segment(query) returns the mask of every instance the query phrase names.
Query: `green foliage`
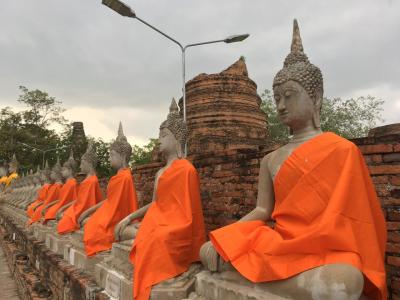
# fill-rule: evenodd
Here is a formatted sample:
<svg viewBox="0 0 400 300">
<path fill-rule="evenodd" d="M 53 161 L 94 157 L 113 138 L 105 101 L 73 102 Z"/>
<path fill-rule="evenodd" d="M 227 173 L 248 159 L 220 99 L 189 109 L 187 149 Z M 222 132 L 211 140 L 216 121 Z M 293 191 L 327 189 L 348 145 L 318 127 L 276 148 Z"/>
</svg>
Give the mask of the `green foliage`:
<svg viewBox="0 0 400 300">
<path fill-rule="evenodd" d="M 66 110 L 61 107 L 61 101 L 57 101 L 54 97 L 49 96 L 48 93 L 38 90 L 39 89 L 29 91 L 25 86 L 20 86 L 19 89 L 23 92 L 19 97 L 18 102 L 25 104 L 27 106 L 27 110 L 26 110 L 21 113 L 25 122 L 25 123 L 35 125 L 42 128 L 47 128 L 51 124 L 58 123 L 56 124 L 65 125 L 67 120 L 61 114 Z"/>
<path fill-rule="evenodd" d="M 108 143 L 104 141 L 100 138 L 96 139 L 89 136 L 88 140 L 92 140 L 95 148 L 98 159 L 98 162 L 96 170 L 97 174 L 99 178 L 107 177 L 108 178 L 115 174 L 115 172 L 111 167 L 109 160 L 109 151 L 110 143 Z"/>
<path fill-rule="evenodd" d="M 152 157 L 153 150 L 154 150 L 158 143 L 158 139 L 150 139 L 150 142 L 146 145 L 142 147 L 138 146 L 139 145 L 134 145 L 132 149 L 132 156 L 130 162 L 132 166 L 135 166 L 145 164 L 150 162 Z"/>
<path fill-rule="evenodd" d="M 344 100 L 340 98 L 335 98 L 331 99 L 325 98 L 323 102 L 321 114 L 321 127 L 323 131 L 330 131 L 348 139 L 366 136 L 369 130 L 375 127 L 378 121 L 383 121 L 382 115 L 384 100 L 370 96 L 353 99 Z M 261 107 L 267 115 L 268 129 L 272 141 L 282 143 L 287 142 L 289 135 L 289 129 L 278 121 L 279 120 L 275 104 L 270 90 L 265 90 L 261 96 L 262 100 Z"/>
</svg>

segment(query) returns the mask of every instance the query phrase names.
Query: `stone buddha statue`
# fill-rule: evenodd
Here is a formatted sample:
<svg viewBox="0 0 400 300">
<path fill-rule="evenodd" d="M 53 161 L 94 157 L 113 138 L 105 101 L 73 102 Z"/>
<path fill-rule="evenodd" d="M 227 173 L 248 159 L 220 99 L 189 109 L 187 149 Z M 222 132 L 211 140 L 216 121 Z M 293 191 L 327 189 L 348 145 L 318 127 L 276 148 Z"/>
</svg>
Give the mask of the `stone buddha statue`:
<svg viewBox="0 0 400 300">
<path fill-rule="evenodd" d="M 56 196 L 44 206 L 41 213 L 43 217 L 44 217 L 48 209 L 57 203 L 59 199 L 59 191 L 60 191 L 63 184 L 62 168 L 60 162 L 59 157 L 57 157 L 57 159 L 56 163 L 51 170 L 50 174 L 50 178 L 53 182 L 53 186 L 57 186 L 60 188 L 59 189 Z"/>
<path fill-rule="evenodd" d="M 49 166 L 47 161 L 46 161 L 44 169 L 42 170 L 38 167 L 37 173 L 36 174 L 36 178 L 39 182 L 40 186 L 40 188 L 37 194 L 37 198 L 29 205 L 27 209 L 27 214 L 31 219 L 35 211 L 39 206 L 43 204 L 45 200 L 50 186 L 51 186 L 50 171 Z"/>
<path fill-rule="evenodd" d="M 81 158 L 80 171 L 87 176 L 85 178 L 79 185 L 76 197 L 76 201 L 73 200 L 59 209 L 57 218 L 59 221 L 57 227 L 58 234 L 64 234 L 76 231 L 80 228 L 78 220 L 82 213 L 91 207 L 103 200 L 103 196 L 101 191 L 96 173 L 96 169 L 98 158 L 92 141 L 90 140 L 86 151 Z M 64 164 L 63 176 L 70 179 L 74 173 L 74 164 L 71 158 Z"/>
<path fill-rule="evenodd" d="M 15 153 L 14 153 L 10 162 L 8 170 L 10 175 L 8 176 L 6 184 L 6 187 L 10 185 L 14 180 L 18 178 L 18 168 L 19 164 L 16 157 Z"/>
<path fill-rule="evenodd" d="M 7 169 L 5 165 L 3 164 L 1 164 L 0 167 L 0 192 L 3 191 L 6 185 L 7 181 Z"/>
<path fill-rule="evenodd" d="M 76 163 L 73 157 L 72 150 L 67 161 L 63 165 L 61 169 L 61 174 L 65 181 L 63 185 L 60 190 L 59 199 L 55 201 L 54 205 L 51 206 L 47 211 L 45 215 L 45 221 L 52 220 L 56 218 L 57 213 L 61 208 L 65 209 L 71 205 L 77 198 L 77 193 L 78 185 L 74 175 L 76 167 Z"/>
<path fill-rule="evenodd" d="M 84 229 L 84 237 L 85 249 L 87 256 L 91 256 L 101 252 L 110 250 L 114 241 L 114 227 L 124 218 L 133 212 L 137 209 L 137 198 L 129 163 L 130 157 L 132 153 L 132 148 L 123 132 L 122 124 L 120 122 L 116 140 L 111 144 L 109 156 L 111 167 L 117 170 L 117 174 L 110 178 L 107 188 L 107 198 L 103 201 L 91 207 L 81 215 L 78 222 L 82 225 L 85 224 Z"/>
<path fill-rule="evenodd" d="M 41 220 L 49 206 L 50 206 L 56 203 L 55 201 L 59 199 L 59 193 L 63 183 L 62 184 L 61 166 L 58 158 L 56 163 L 50 171 L 47 161 L 45 168 L 42 173 L 42 179 L 44 183 L 45 181 L 44 187 L 47 187 L 43 190 L 46 192 L 43 199 L 38 204 L 35 208 L 30 220 L 27 224 L 32 224 Z M 48 185 L 45 184 L 48 183 Z"/>
<path fill-rule="evenodd" d="M 159 148 L 166 160 L 166 165 L 157 172 L 154 186 L 153 201 L 128 216 L 115 228 L 115 237 L 117 241 L 134 239 L 130 259 L 134 267 L 134 299 L 149 299 L 152 286 L 165 280 L 173 278 L 187 271 L 193 262 L 199 261 L 199 250 L 205 239 L 205 231 L 200 196 L 200 188 L 198 175 L 196 169 L 183 155 L 183 151 L 186 141 L 187 129 L 176 103 L 173 98 L 167 120 L 161 124 L 159 134 Z M 143 218 L 142 222 L 131 224 L 134 220 Z"/>
<path fill-rule="evenodd" d="M 323 80 L 321 70 L 311 63 L 304 52 L 298 25 L 295 19 L 290 54 L 286 57 L 283 68 L 275 76 L 273 84 L 274 99 L 281 122 L 290 128 L 292 135 L 289 143 L 264 157 L 260 165 L 257 203 L 254 209 L 237 222 L 211 232 L 209 241 L 202 246 L 200 254 L 203 265 L 212 272 L 231 272 L 256 284 L 266 292 L 288 299 L 386 299 L 386 284 L 383 258 L 386 240 L 385 220 L 364 160 L 358 148 L 352 143 L 332 133 L 322 133 L 320 122 L 320 114 L 323 97 Z M 274 225 L 270 228 L 265 222 L 274 220 Z"/>
</svg>

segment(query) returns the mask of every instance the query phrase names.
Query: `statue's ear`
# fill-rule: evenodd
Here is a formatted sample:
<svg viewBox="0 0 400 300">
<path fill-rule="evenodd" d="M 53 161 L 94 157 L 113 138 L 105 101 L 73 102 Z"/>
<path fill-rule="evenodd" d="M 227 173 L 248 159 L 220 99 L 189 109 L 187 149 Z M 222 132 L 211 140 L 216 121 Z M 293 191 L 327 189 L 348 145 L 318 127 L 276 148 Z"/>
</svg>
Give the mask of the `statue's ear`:
<svg viewBox="0 0 400 300">
<path fill-rule="evenodd" d="M 323 93 L 322 89 L 318 89 L 320 90 L 317 90 L 315 94 L 314 103 L 316 110 L 320 112 L 322 107 Z"/>
</svg>

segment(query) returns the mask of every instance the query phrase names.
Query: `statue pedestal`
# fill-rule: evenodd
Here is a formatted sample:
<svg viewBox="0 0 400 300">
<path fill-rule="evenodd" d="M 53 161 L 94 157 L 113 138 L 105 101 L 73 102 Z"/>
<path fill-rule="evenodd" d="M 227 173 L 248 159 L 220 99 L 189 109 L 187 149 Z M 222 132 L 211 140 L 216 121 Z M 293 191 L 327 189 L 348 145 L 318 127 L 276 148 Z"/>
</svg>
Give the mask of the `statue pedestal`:
<svg viewBox="0 0 400 300">
<path fill-rule="evenodd" d="M 131 300 L 133 291 L 133 283 L 132 279 L 133 269 L 132 265 L 129 260 L 129 254 L 132 247 L 133 239 L 119 243 L 113 243 L 111 253 L 111 255 L 99 263 L 95 265 L 95 269 L 94 273 L 97 284 L 104 289 L 107 294 L 113 298 L 123 300 L 127 299 Z"/>
<path fill-rule="evenodd" d="M 45 243 L 47 247 L 48 248 L 53 252 L 58 254 L 64 256 L 64 251 L 68 244 L 70 244 L 69 234 L 63 235 L 58 234 L 57 231 L 56 225 L 57 225 L 56 221 L 50 221 L 47 225 L 53 229 L 47 233 Z"/>
<path fill-rule="evenodd" d="M 68 253 L 64 253 L 64 259 L 67 255 L 67 260 L 70 264 L 82 269 L 91 274 L 95 273 L 94 272 L 94 266 L 110 255 L 109 252 L 100 253 L 92 257 L 87 257 L 84 249 L 83 236 L 83 231 L 79 230 L 72 233 L 70 237 L 70 248 L 67 244 L 68 249 Z"/>
<path fill-rule="evenodd" d="M 234 271 L 228 271 L 221 273 L 212 273 L 208 271 L 202 271 L 196 275 L 196 282 L 195 293 L 192 293 L 187 300 L 222 300 L 229 299 L 252 300 L 287 300 L 289 299 L 272 294 L 268 291 L 263 283 L 256 284 L 249 281 L 242 277 L 241 275 Z"/>
<path fill-rule="evenodd" d="M 47 226 L 40 223 L 35 223 L 31 226 L 33 226 L 33 232 L 34 236 L 37 240 L 41 242 L 45 242 L 47 233 L 49 232 L 49 228 Z"/>
<path fill-rule="evenodd" d="M 132 247 L 133 239 L 119 243 L 114 243 L 112 248 L 111 255 L 99 263 L 95 267 L 95 276 L 97 284 L 103 288 L 108 295 L 116 299 L 125 300 L 132 300 L 133 285 L 133 281 L 132 277 L 133 273 L 133 268 L 131 263 L 129 260 L 129 255 Z M 195 275 L 201 271 L 201 265 L 196 263 L 197 264 L 192 264 L 188 271 L 174 278 L 162 282 L 156 285 L 152 288 L 151 297 L 152 300 L 174 300 L 186 298 L 195 289 Z M 159 264 L 163 264 L 161 260 Z"/>
</svg>

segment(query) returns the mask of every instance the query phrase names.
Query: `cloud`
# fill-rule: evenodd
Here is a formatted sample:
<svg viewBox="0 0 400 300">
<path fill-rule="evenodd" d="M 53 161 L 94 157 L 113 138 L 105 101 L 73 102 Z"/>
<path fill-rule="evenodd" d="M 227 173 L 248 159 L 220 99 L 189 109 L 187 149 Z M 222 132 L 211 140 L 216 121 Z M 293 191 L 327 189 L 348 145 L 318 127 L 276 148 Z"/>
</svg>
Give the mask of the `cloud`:
<svg viewBox="0 0 400 300">
<path fill-rule="evenodd" d="M 102 5 L 100 0 L 30 0 L 13 0 L 2 6 L 0 13 L 0 26 L 2 30 L 0 41 L 1 74 L 0 79 L 0 105 L 16 105 L 19 85 L 45 90 L 58 99 L 70 110 L 66 116 L 84 121 L 87 132 L 95 136 L 112 137 L 119 119 L 123 118 L 133 139 L 144 141 L 157 134 L 159 124 L 166 115 L 171 97 L 179 98 L 181 94 L 181 59 L 179 47 L 136 20 L 124 18 Z M 400 2 L 384 0 L 326 1 L 311 0 L 299 1 L 285 1 L 259 0 L 245 1 L 218 0 L 187 1 L 175 0 L 126 0 L 142 18 L 173 36 L 184 44 L 222 38 L 232 34 L 251 33 L 250 37 L 242 43 L 209 45 L 187 49 L 187 79 L 191 78 L 200 73 L 216 73 L 226 68 L 241 55 L 245 55 L 250 76 L 258 85 L 259 92 L 266 88 L 271 88 L 273 77 L 282 66 L 283 60 L 289 51 L 293 18 L 298 18 L 305 50 L 311 61 L 320 67 L 324 75 L 326 97 L 343 97 L 359 95 L 360 91 L 369 91 L 376 96 L 386 100 L 384 117 L 391 122 L 400 122 L 398 111 L 400 72 L 400 61 L 398 56 L 400 29 Z"/>
</svg>

